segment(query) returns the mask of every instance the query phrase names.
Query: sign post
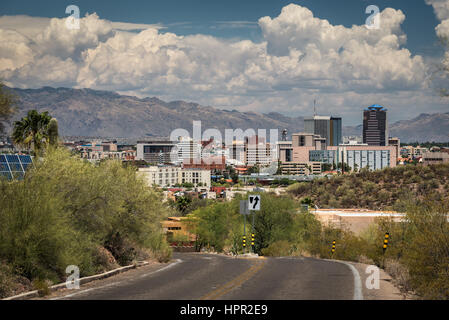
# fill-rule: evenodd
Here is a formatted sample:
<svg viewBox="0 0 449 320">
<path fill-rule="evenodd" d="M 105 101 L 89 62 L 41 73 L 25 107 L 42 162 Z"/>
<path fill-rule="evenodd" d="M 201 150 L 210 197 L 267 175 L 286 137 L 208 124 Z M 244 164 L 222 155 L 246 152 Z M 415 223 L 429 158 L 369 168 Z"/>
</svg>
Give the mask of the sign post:
<svg viewBox="0 0 449 320">
<path fill-rule="evenodd" d="M 248 210 L 256 211 L 260 211 L 261 201 L 261 196 L 259 195 L 250 195 L 248 201 Z"/>
<path fill-rule="evenodd" d="M 252 250 L 253 254 L 255 251 L 255 213 L 256 211 L 260 211 L 261 205 L 261 196 L 259 195 L 250 195 L 248 199 L 248 210 L 253 212 L 252 213 L 252 236 L 251 240 Z"/>
<path fill-rule="evenodd" d="M 241 213 L 244 217 L 244 229 L 243 234 L 244 232 L 243 239 L 243 250 L 245 254 L 246 252 L 246 217 L 249 213 L 247 201 L 245 200 L 241 200 L 240 203 L 240 215 Z"/>
<path fill-rule="evenodd" d="M 388 246 L 390 235 L 389 237 L 389 233 L 385 233 L 385 235 L 383 247 L 383 252 L 385 255 L 385 252 Z"/>
</svg>

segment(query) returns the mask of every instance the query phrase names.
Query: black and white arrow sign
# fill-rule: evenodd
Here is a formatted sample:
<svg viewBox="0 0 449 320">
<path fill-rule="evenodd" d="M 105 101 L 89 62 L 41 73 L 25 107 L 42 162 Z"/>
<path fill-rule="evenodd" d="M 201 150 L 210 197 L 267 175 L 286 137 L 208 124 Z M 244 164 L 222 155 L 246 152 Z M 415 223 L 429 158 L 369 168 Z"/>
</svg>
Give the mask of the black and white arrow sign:
<svg viewBox="0 0 449 320">
<path fill-rule="evenodd" d="M 260 211 L 261 196 L 259 195 L 250 195 L 248 201 L 248 209 L 251 210 L 256 211 Z"/>
</svg>

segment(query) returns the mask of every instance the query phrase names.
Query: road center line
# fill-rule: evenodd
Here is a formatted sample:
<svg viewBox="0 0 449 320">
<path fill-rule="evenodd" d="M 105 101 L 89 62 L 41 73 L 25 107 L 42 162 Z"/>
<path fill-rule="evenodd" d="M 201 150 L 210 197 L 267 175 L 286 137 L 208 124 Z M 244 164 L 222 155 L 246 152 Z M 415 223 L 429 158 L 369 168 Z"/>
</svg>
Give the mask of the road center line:
<svg viewBox="0 0 449 320">
<path fill-rule="evenodd" d="M 211 292 L 200 298 L 200 300 L 212 300 L 217 299 L 229 292 L 233 289 L 247 281 L 257 273 L 265 265 L 266 261 L 260 261 L 239 276 L 219 287 Z"/>
</svg>

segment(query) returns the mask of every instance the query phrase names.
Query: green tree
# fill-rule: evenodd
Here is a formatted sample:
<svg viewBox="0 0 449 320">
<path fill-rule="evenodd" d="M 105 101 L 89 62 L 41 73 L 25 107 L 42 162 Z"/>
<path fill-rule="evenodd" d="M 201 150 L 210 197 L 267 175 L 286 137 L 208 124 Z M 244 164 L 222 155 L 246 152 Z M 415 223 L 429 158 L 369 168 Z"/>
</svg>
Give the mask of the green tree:
<svg viewBox="0 0 449 320">
<path fill-rule="evenodd" d="M 258 165 L 254 165 L 250 167 L 248 167 L 247 174 L 259 173 L 260 171 L 260 169 Z"/>
<path fill-rule="evenodd" d="M 185 215 L 189 207 L 192 202 L 192 198 L 188 196 L 180 196 L 176 198 L 176 209 L 183 215 Z"/>
<path fill-rule="evenodd" d="M 27 116 L 14 123 L 14 128 L 12 136 L 14 143 L 25 147 L 29 149 L 33 148 L 34 155 L 38 156 L 47 145 L 56 145 L 58 134 L 58 127 L 56 119 L 52 119 L 48 112 L 39 113 L 35 110 L 30 110 L 27 114 Z"/>
<path fill-rule="evenodd" d="M 293 220 L 299 209 L 298 205 L 294 200 L 289 197 L 281 197 L 266 193 L 262 195 L 261 210 L 255 213 L 255 231 L 256 237 L 255 246 L 256 252 L 261 253 L 262 250 L 277 241 L 284 240 L 290 241 L 293 236 Z"/>
<path fill-rule="evenodd" d="M 241 214 L 239 214 L 237 205 L 238 201 L 236 200 L 231 202 L 215 203 L 207 207 L 203 207 L 198 209 L 188 216 L 193 226 L 194 233 L 198 236 L 197 245 L 199 248 L 206 247 L 213 248 L 215 251 L 220 252 L 227 248 L 235 252 L 238 250 L 243 232 L 243 218 Z"/>
<path fill-rule="evenodd" d="M 57 146 L 58 142 L 59 135 L 58 130 L 58 121 L 54 118 L 52 118 L 49 123 L 48 126 L 47 131 L 48 129 L 47 135 L 48 133 L 48 141 L 49 145 L 53 146 L 53 147 Z"/>
</svg>

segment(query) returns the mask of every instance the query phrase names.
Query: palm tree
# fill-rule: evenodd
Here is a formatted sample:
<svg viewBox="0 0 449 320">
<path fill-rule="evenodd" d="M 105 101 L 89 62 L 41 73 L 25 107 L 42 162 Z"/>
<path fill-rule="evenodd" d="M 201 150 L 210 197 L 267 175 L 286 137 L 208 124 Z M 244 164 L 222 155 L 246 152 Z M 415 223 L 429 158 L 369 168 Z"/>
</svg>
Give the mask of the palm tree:
<svg viewBox="0 0 449 320">
<path fill-rule="evenodd" d="M 14 128 L 12 136 L 14 143 L 27 147 L 28 149 L 33 148 L 34 155 L 38 156 L 44 147 L 57 144 L 58 128 L 56 119 L 53 119 L 47 112 L 40 113 L 35 110 L 30 110 L 27 114 L 27 116 L 14 123 Z"/>
</svg>

